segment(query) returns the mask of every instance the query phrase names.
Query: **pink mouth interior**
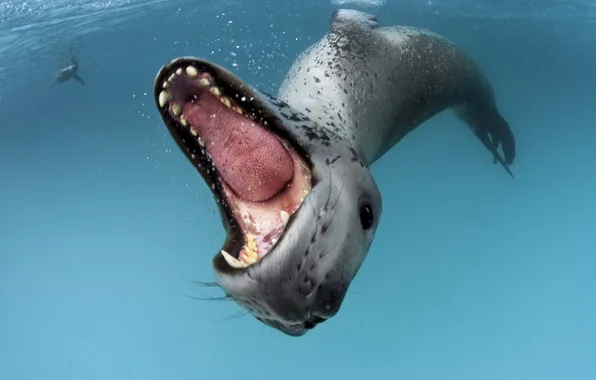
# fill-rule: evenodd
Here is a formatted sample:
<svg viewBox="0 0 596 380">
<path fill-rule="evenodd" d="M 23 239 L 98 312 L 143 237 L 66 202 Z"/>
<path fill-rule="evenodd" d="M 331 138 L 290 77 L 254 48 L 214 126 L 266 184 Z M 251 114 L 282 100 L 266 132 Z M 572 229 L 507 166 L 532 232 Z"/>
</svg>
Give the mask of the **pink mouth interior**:
<svg viewBox="0 0 596 380">
<path fill-rule="evenodd" d="M 253 121 L 231 110 L 224 105 L 206 89 L 201 89 L 196 101 L 185 103 L 183 109 L 183 114 L 190 125 L 194 127 L 203 140 L 220 175 L 229 187 L 242 199 L 254 202 L 265 201 L 281 191 L 292 180 L 294 173 L 294 166 L 291 156 L 276 137 Z"/>
<path fill-rule="evenodd" d="M 301 158 L 288 144 L 245 114 L 242 115 L 223 104 L 219 97 L 212 94 L 208 87 L 202 86 L 199 79 L 208 79 L 213 85 L 217 85 L 208 73 L 202 73 L 194 80 L 182 75 L 173 80 L 172 89 L 173 101 L 169 104 L 172 117 L 177 118 L 172 112 L 173 105 L 177 104 L 188 124 L 187 128 L 194 129 L 200 138 L 215 167 L 229 205 L 244 235 L 251 233 L 256 237 L 259 257 L 263 257 L 279 239 L 285 228 L 280 212 L 284 211 L 291 215 L 297 210 L 310 189 L 310 171 Z M 246 105 L 236 99 L 228 98 L 234 107 Z"/>
</svg>

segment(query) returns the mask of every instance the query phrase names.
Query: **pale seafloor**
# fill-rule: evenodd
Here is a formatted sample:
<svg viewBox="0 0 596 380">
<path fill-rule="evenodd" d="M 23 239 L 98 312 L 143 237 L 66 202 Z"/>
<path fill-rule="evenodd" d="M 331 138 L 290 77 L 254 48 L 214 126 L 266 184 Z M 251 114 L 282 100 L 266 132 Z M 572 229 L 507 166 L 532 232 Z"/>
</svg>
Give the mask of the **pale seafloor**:
<svg viewBox="0 0 596 380">
<path fill-rule="evenodd" d="M 596 139 L 596 6 L 586 1 L 497 2 L 488 0 L 396 1 L 391 2 L 261 1 L 12 1 L 0 0 L 0 303 L 0 380 L 378 379 L 437 380 L 594 380 L 596 376 L 596 173 L 593 168 Z M 275 93 L 294 57 L 325 33 L 331 13 L 340 6 L 375 12 L 383 25 L 406 24 L 430 29 L 460 44 L 482 67 L 495 87 L 497 102 L 517 137 L 517 155 L 513 181 L 452 113 L 443 113 L 416 130 L 371 168 L 384 197 L 382 220 L 368 258 L 354 282 L 338 315 L 302 338 L 291 338 L 257 322 L 230 302 L 202 301 L 192 297 L 222 295 L 215 289 L 204 289 L 195 282 L 214 280 L 211 260 L 224 241 L 223 229 L 209 189 L 180 152 L 160 120 L 152 98 L 153 79 L 161 66 L 177 56 L 197 55 L 223 65 L 263 91 Z M 48 90 L 72 47 L 77 48 L 85 88 L 72 81 Z"/>
</svg>

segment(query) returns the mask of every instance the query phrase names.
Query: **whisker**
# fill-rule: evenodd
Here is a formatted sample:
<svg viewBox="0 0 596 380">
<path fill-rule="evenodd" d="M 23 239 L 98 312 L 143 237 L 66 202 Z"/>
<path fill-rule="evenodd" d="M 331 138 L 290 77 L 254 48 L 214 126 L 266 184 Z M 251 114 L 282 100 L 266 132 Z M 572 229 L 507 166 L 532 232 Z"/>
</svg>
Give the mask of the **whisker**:
<svg viewBox="0 0 596 380">
<path fill-rule="evenodd" d="M 219 296 L 200 296 L 184 294 L 179 292 L 179 294 L 187 298 L 203 301 L 230 301 L 231 297 L 227 295 Z M 215 282 L 190 281 L 192 284 L 205 287 L 215 287 L 221 289 L 221 287 Z"/>
<path fill-rule="evenodd" d="M 178 292 L 181 296 L 192 299 L 202 301 L 230 301 L 232 297 L 226 296 L 228 295 L 220 296 L 197 296 L 193 295 L 185 294 L 181 292 Z"/>
<path fill-rule="evenodd" d="M 207 282 L 195 281 L 191 281 L 193 284 L 208 287 L 220 287 L 218 283 L 214 282 Z"/>
<path fill-rule="evenodd" d="M 235 319 L 244 317 L 248 315 L 248 312 L 245 310 L 239 310 L 239 311 L 235 313 L 228 317 L 223 318 L 220 320 L 212 322 L 214 323 L 220 323 L 229 321 Z"/>
</svg>

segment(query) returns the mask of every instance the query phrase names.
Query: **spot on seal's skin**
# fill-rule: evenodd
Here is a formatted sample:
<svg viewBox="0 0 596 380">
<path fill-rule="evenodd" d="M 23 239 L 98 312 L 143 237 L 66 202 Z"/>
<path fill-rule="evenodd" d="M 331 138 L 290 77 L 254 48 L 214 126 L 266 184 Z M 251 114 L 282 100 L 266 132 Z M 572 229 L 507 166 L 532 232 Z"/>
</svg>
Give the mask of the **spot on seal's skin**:
<svg viewBox="0 0 596 380">
<path fill-rule="evenodd" d="M 316 120 L 360 147 L 369 165 L 419 125 L 440 111 L 452 107 L 499 163 L 512 175 L 509 166 L 515 157 L 515 141 L 509 127 L 496 108 L 491 85 L 476 64 L 460 49 L 448 40 L 429 31 L 405 26 L 378 27 L 377 17 L 358 11 L 342 9 L 335 12 L 331 19 L 329 32 L 298 57 L 282 84 L 278 97 L 297 108 L 317 116 Z M 505 157 L 497 150 L 502 146 Z"/>
<path fill-rule="evenodd" d="M 298 57 L 285 78 L 277 97 L 258 92 L 233 74 L 214 64 L 195 57 L 178 58 L 160 70 L 155 82 L 155 98 L 163 120 L 182 151 L 214 192 L 227 235 L 223 248 L 213 259 L 217 282 L 227 296 L 249 311 L 256 319 L 291 336 L 299 336 L 335 315 L 339 310 L 349 287 L 369 252 L 381 215 L 383 200 L 368 168 L 411 131 L 430 117 L 448 108 L 454 108 L 458 116 L 467 123 L 478 139 L 507 170 L 515 155 L 515 142 L 511 130 L 496 108 L 491 86 L 479 67 L 453 43 L 428 31 L 401 26 L 379 27 L 376 17 L 363 12 L 342 9 L 333 14 L 328 32 Z M 291 158 L 294 174 L 287 186 L 269 199 L 261 202 L 248 202 L 230 190 L 220 172 L 223 165 L 241 165 L 248 178 L 254 175 L 255 159 L 260 164 L 273 161 L 247 154 L 244 162 L 213 162 L 209 150 L 196 128 L 216 136 L 220 129 L 209 129 L 210 125 L 193 125 L 192 121 L 201 120 L 202 106 L 207 106 L 223 120 L 227 120 L 244 132 L 247 122 L 256 134 L 246 139 L 257 148 L 271 143 L 273 135 L 289 153 L 283 155 L 278 148 L 270 149 L 274 157 Z M 280 172 L 287 176 L 289 164 L 279 164 L 277 159 L 272 166 L 281 165 Z M 220 135 L 222 141 L 232 138 L 232 144 L 243 144 L 242 139 Z M 188 109 L 197 114 L 191 122 L 184 117 Z"/>
</svg>

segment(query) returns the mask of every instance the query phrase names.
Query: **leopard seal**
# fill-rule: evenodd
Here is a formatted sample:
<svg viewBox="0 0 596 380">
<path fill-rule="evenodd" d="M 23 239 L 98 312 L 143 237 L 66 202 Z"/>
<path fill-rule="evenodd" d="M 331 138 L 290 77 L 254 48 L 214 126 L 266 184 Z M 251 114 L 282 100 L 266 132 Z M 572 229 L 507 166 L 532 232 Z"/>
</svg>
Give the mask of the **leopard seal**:
<svg viewBox="0 0 596 380">
<path fill-rule="evenodd" d="M 78 58 L 73 55 L 70 60 L 70 63 L 61 69 L 56 73 L 56 78 L 55 82 L 51 85 L 50 89 L 59 84 L 62 84 L 71 80 L 75 80 L 82 85 L 85 86 L 85 81 L 78 74 L 79 65 Z"/>
<path fill-rule="evenodd" d="M 370 166 L 409 132 L 436 113 L 451 107 L 469 124 L 478 138 L 505 167 L 514 159 L 513 135 L 496 110 L 488 82 L 477 67 L 460 49 L 437 35 L 410 28 L 378 28 L 375 16 L 351 10 L 338 10 L 332 17 L 329 32 L 296 60 L 275 97 L 259 91 L 219 65 L 197 57 L 178 57 L 162 67 L 155 78 L 154 99 L 160 116 L 177 145 L 211 190 L 219 210 L 226 236 L 222 248 L 213 258 L 216 286 L 260 321 L 290 336 L 300 336 L 337 314 L 351 283 L 366 258 L 380 221 L 382 206 L 381 194 L 369 170 Z M 496 150 L 504 146 L 505 158 Z"/>
</svg>

